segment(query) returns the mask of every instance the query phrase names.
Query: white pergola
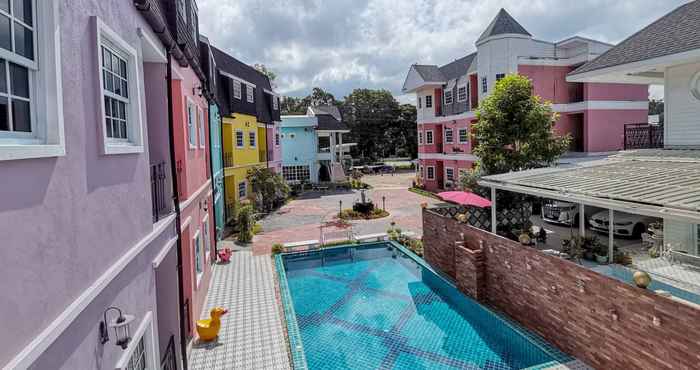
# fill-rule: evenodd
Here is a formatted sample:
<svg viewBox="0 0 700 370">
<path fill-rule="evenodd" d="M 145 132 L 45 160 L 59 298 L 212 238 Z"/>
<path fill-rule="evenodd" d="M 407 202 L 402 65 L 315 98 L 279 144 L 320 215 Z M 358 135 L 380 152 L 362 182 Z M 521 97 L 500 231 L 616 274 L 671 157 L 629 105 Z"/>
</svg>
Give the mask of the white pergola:
<svg viewBox="0 0 700 370">
<path fill-rule="evenodd" d="M 609 255 L 613 256 L 614 236 L 614 211 L 618 211 L 667 219 L 696 224 L 700 223 L 700 151 L 690 150 L 640 150 L 623 153 L 608 159 L 581 163 L 572 165 L 523 171 L 484 177 L 478 184 L 491 188 L 492 196 L 492 232 L 496 233 L 496 190 L 504 190 L 580 204 L 579 218 L 580 234 L 585 235 L 585 205 L 609 209 Z"/>
</svg>

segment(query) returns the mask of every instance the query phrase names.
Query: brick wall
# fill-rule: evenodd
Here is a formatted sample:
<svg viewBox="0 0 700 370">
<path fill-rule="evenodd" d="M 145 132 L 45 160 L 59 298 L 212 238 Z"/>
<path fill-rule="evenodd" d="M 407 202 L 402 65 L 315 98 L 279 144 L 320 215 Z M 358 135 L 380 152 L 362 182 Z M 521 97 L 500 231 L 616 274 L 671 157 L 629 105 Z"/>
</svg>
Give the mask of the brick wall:
<svg viewBox="0 0 700 370">
<path fill-rule="evenodd" d="M 424 255 L 428 263 L 455 279 L 459 289 L 484 303 L 504 312 L 527 328 L 538 333 L 562 350 L 599 369 L 697 369 L 700 362 L 700 309 L 618 281 L 596 273 L 569 261 L 543 254 L 536 250 L 441 216 L 426 209 L 423 213 L 424 243 Z"/>
</svg>

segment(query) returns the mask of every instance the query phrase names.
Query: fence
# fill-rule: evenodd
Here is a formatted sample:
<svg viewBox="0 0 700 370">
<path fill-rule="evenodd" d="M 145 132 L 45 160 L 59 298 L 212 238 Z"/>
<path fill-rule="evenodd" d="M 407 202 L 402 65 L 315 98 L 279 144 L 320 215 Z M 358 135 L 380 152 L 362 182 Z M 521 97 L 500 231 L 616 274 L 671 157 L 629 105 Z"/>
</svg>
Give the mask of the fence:
<svg viewBox="0 0 700 370">
<path fill-rule="evenodd" d="M 651 125 L 643 123 L 637 123 L 633 124 L 628 124 L 624 125 L 624 150 L 641 149 L 663 148 L 664 144 L 664 129 L 663 125 Z"/>
</svg>

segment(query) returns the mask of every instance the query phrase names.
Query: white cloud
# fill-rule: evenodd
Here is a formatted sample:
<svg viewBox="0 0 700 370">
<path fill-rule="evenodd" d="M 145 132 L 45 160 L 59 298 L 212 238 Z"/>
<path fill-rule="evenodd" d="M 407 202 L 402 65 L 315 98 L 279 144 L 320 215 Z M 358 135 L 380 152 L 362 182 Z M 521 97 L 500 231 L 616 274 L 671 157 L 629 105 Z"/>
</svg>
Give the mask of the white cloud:
<svg viewBox="0 0 700 370">
<path fill-rule="evenodd" d="M 472 52 L 475 41 L 502 6 L 538 39 L 556 41 L 576 34 L 609 42 L 618 42 L 685 1 L 621 0 L 614 3 L 606 0 L 559 1 L 555 0 L 449 1 L 421 0 L 198 0 L 201 31 L 218 47 L 247 63 L 263 63 L 278 75 L 277 86 L 281 93 L 303 96 L 317 85 L 342 98 L 356 88 L 386 88 L 399 97 L 403 80 L 410 65 L 415 62 L 443 64 Z M 659 96 L 656 88 L 651 95 Z"/>
</svg>

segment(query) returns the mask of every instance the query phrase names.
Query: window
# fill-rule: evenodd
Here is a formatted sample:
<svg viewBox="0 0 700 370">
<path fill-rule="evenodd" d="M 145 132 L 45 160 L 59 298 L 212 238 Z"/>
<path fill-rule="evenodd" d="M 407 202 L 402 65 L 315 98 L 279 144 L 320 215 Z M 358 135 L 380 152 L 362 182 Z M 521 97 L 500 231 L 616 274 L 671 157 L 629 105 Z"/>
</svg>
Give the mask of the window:
<svg viewBox="0 0 700 370">
<path fill-rule="evenodd" d="M 424 131 L 420 130 L 418 132 L 418 144 L 421 145 L 423 144 L 423 132 Z"/>
<path fill-rule="evenodd" d="M 208 214 L 204 216 L 202 223 L 203 233 L 203 252 L 204 260 L 203 258 L 204 263 L 208 263 L 211 249 L 210 229 L 209 218 Z"/>
<path fill-rule="evenodd" d="M 331 149 L 331 140 L 330 136 L 319 136 L 317 140 L 317 147 L 318 153 L 330 153 Z"/>
<path fill-rule="evenodd" d="M 58 8 L 54 6 L 54 2 L 26 0 L 1 0 L 0 5 L 0 160 L 61 156 L 65 154 L 65 146 L 63 130 L 61 71 L 60 44 L 56 38 L 61 33 Z"/>
<path fill-rule="evenodd" d="M 196 148 L 197 139 L 196 138 L 196 132 L 197 128 L 196 119 L 196 112 L 197 108 L 193 102 L 188 98 L 187 103 L 187 122 L 188 136 L 189 148 L 192 149 Z"/>
<path fill-rule="evenodd" d="M 458 86 L 458 92 L 457 101 L 459 102 L 463 102 L 468 100 L 468 85 L 464 84 L 466 85 Z"/>
<path fill-rule="evenodd" d="M 425 107 L 428 108 L 432 108 L 432 97 L 431 95 L 427 95 L 426 97 L 425 95 Z"/>
<path fill-rule="evenodd" d="M 420 176 L 421 178 L 425 178 L 425 167 L 421 165 L 419 166 L 420 168 Z"/>
<path fill-rule="evenodd" d="M 239 201 L 247 197 L 247 183 L 244 181 L 238 183 L 238 195 Z"/>
<path fill-rule="evenodd" d="M 304 166 L 282 166 L 282 173 L 285 180 L 290 183 L 295 183 L 310 182 L 310 170 L 308 165 Z"/>
<path fill-rule="evenodd" d="M 235 134 L 236 138 L 236 147 L 239 148 L 243 148 L 244 146 L 244 135 L 242 130 L 236 130 Z"/>
<path fill-rule="evenodd" d="M 453 181 L 455 180 L 454 175 L 454 168 L 445 168 L 445 176 L 448 181 Z"/>
<path fill-rule="evenodd" d="M 505 76 L 506 75 L 502 73 L 500 74 L 496 74 L 496 80 L 497 82 L 504 78 Z"/>
<path fill-rule="evenodd" d="M 452 104 L 453 102 L 453 91 L 449 90 L 444 92 L 444 101 L 445 105 Z"/>
<path fill-rule="evenodd" d="M 206 142 L 206 123 L 204 114 L 204 110 L 198 107 L 199 125 L 199 142 L 200 148 L 205 148 Z"/>
<path fill-rule="evenodd" d="M 418 97 L 417 102 L 417 107 L 418 109 L 422 109 L 422 98 L 420 97 Z"/>
<path fill-rule="evenodd" d="M 276 132 L 275 135 L 275 146 L 279 146 L 280 144 L 280 134 Z"/>
<path fill-rule="evenodd" d="M 238 80 L 233 80 L 233 90 L 234 98 L 240 100 L 242 95 L 242 85 L 240 81 Z"/>
<path fill-rule="evenodd" d="M 434 143 L 433 132 L 432 130 L 427 130 L 428 131 L 425 131 L 426 138 L 425 136 L 425 141 L 427 145 L 431 145 Z"/>
<path fill-rule="evenodd" d="M 136 50 L 98 20 L 97 32 L 98 36 L 97 44 L 101 93 L 102 124 L 101 124 L 104 142 L 103 154 L 112 154 L 142 152 L 139 95 L 136 79 L 138 75 L 137 67 L 139 63 Z"/>
<path fill-rule="evenodd" d="M 427 169 L 427 179 L 430 180 L 434 180 L 435 178 L 435 167 L 433 166 L 428 166 Z"/>
<path fill-rule="evenodd" d="M 198 230 L 195 234 L 193 241 L 195 262 L 196 282 L 196 286 L 198 287 L 202 276 L 204 271 L 204 261 L 203 248 L 200 231 Z"/>
<path fill-rule="evenodd" d="M 135 370 L 160 369 L 160 362 L 157 356 L 155 347 L 156 335 L 153 325 L 153 314 L 150 310 L 144 316 L 137 328 L 132 331 L 132 338 L 127 348 L 122 352 L 115 369 L 124 370 Z"/>
<path fill-rule="evenodd" d="M 248 135 L 249 137 L 249 146 L 253 148 L 256 147 L 256 132 L 254 131 L 249 131 Z"/>
<path fill-rule="evenodd" d="M 462 128 L 460 129 L 459 130 L 459 143 L 467 143 L 468 141 L 468 131 L 466 128 Z"/>
<path fill-rule="evenodd" d="M 247 102 L 252 103 L 254 102 L 254 87 L 251 85 L 246 85 Z"/>
<path fill-rule="evenodd" d="M 445 143 L 449 144 L 453 143 L 453 129 L 451 128 L 446 128 L 445 131 L 444 135 L 445 137 Z"/>
<path fill-rule="evenodd" d="M 486 77 L 482 77 L 482 93 L 487 93 L 488 89 L 487 79 Z"/>
<path fill-rule="evenodd" d="M 273 110 L 278 110 L 279 104 L 279 98 L 277 96 L 273 96 L 272 99 Z"/>
<path fill-rule="evenodd" d="M 293 133 L 292 133 L 289 135 L 290 139 L 293 139 L 297 136 Z"/>
</svg>

